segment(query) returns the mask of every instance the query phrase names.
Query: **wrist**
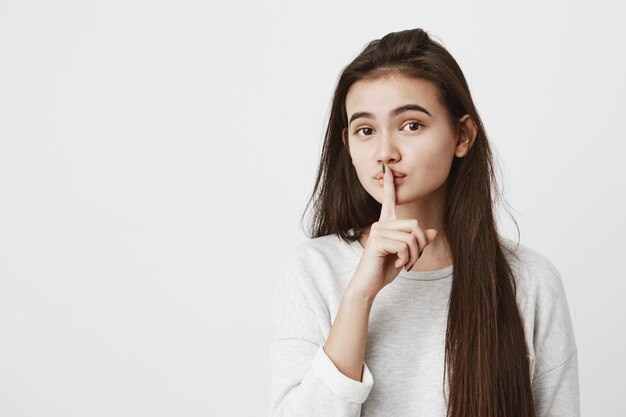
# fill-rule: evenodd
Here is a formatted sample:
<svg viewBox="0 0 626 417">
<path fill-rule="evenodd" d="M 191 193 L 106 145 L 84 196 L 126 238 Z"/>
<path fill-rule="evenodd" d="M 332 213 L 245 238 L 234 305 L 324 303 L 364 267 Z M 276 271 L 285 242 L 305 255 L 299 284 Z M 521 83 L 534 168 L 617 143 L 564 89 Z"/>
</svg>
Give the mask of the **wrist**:
<svg viewBox="0 0 626 417">
<path fill-rule="evenodd" d="M 344 298 L 348 299 L 355 302 L 362 303 L 370 307 L 371 307 L 377 294 L 374 294 L 369 291 L 359 288 L 358 286 L 351 282 L 346 288 L 344 292 Z"/>
</svg>

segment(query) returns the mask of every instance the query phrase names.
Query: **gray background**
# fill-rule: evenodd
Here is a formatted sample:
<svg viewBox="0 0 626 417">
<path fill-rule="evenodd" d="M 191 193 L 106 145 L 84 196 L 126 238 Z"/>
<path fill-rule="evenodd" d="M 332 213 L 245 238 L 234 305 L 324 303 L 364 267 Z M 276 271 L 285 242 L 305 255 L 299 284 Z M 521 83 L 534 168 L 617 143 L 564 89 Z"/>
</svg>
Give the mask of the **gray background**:
<svg viewBox="0 0 626 417">
<path fill-rule="evenodd" d="M 306 238 L 299 221 L 312 188 L 332 93 L 340 71 L 371 40 L 393 31 L 422 26 L 449 49 L 464 71 L 502 169 L 504 192 L 521 230 L 521 242 L 543 253 L 559 268 L 565 284 L 579 348 L 582 413 L 589 416 L 615 416 L 622 407 L 624 364 L 624 211 L 625 56 L 623 51 L 625 7 L 621 2 L 412 2 L 238 2 L 218 4 L 198 1 L 0 1 L 0 416 L 265 416 L 269 406 L 269 343 L 271 335 L 271 301 L 276 269 L 286 250 Z M 501 209 L 501 229 L 506 236 L 518 238 L 512 221 Z"/>
</svg>

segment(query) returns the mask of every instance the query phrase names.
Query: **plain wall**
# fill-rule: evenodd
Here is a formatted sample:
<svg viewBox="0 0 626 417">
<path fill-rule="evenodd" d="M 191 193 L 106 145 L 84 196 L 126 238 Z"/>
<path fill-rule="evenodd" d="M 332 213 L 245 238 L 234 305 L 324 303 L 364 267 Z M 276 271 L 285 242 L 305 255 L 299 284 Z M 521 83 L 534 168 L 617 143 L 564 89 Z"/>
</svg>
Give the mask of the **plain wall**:
<svg viewBox="0 0 626 417">
<path fill-rule="evenodd" d="M 0 0 L 0 416 L 265 416 L 269 406 L 269 345 L 271 334 L 271 301 L 276 269 L 287 249 L 307 238 L 300 220 L 313 187 L 330 100 L 340 71 L 372 40 L 391 32 L 421 26 L 447 47 L 463 69 L 503 173 L 504 194 L 519 225 L 521 242 L 546 255 L 559 269 L 567 292 L 579 351 L 582 414 L 590 416 L 617 416 L 622 408 L 626 303 L 624 297 L 625 212 L 624 183 L 626 64 L 623 50 L 625 7 L 622 2 L 384 2 L 241 2 L 159 1 L 57 2 Z M 517 240 L 517 230 L 505 212 L 501 213 L 502 231 Z"/>
</svg>

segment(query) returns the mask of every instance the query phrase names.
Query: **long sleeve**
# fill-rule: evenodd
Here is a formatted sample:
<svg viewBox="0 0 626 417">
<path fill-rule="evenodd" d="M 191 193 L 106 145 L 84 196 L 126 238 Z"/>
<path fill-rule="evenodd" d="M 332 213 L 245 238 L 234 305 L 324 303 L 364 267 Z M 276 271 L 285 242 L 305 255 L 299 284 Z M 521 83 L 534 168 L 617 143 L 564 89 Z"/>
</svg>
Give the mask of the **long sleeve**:
<svg viewBox="0 0 626 417">
<path fill-rule="evenodd" d="M 580 417 L 579 382 L 577 352 L 577 348 L 565 291 L 559 272 L 553 265 L 549 262 L 549 273 L 539 290 L 535 304 L 535 319 L 533 340 L 535 352 L 534 362 L 535 366 L 532 382 L 532 387 L 537 417 Z"/>
<path fill-rule="evenodd" d="M 564 363 L 553 369 L 544 373 L 533 379 L 532 387 L 536 405 L 537 417 L 576 417 L 580 416 L 577 352 L 575 350 L 571 355 Z"/>
<path fill-rule="evenodd" d="M 285 264 L 283 264 L 276 284 L 273 301 L 273 336 L 270 348 L 271 366 L 270 417 L 330 416 L 337 417 L 360 417 L 362 403 L 366 400 L 373 385 L 373 378 L 365 362 L 363 369 L 363 381 L 355 381 L 340 372 L 323 350 L 325 338 L 318 320 L 329 320 L 329 317 L 317 317 L 308 298 L 314 296 L 305 292 L 300 282 L 301 277 Z"/>
</svg>

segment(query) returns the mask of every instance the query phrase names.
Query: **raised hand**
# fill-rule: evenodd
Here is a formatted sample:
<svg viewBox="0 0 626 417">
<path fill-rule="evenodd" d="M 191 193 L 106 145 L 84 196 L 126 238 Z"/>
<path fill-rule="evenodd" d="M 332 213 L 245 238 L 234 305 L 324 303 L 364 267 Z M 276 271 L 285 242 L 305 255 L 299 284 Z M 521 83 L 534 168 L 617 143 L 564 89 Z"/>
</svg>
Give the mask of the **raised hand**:
<svg viewBox="0 0 626 417">
<path fill-rule="evenodd" d="M 424 248 L 434 240 L 438 231 L 434 229 L 421 230 L 417 219 L 396 219 L 396 192 L 392 169 L 383 165 L 383 201 L 379 220 L 371 225 L 368 239 L 356 271 L 350 285 L 362 294 L 368 297 L 374 298 L 382 288 L 392 282 L 405 265 L 409 270 L 419 258 Z"/>
</svg>

